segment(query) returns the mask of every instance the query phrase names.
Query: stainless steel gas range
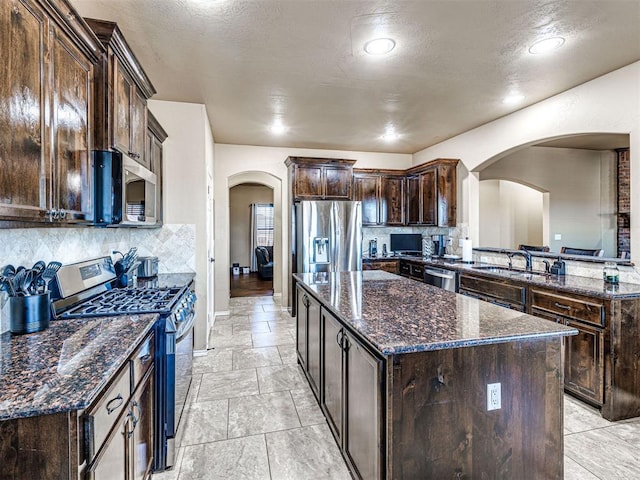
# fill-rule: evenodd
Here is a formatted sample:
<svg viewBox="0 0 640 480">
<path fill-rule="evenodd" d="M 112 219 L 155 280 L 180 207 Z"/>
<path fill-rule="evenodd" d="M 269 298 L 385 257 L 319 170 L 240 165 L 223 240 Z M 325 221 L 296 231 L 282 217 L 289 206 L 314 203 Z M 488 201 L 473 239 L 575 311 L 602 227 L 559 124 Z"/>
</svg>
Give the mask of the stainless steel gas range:
<svg viewBox="0 0 640 480">
<path fill-rule="evenodd" d="M 157 313 L 161 316 L 155 327 L 155 379 L 154 464 L 154 471 L 161 471 L 174 466 L 178 438 L 183 428 L 181 422 L 192 379 L 193 331 L 196 298 L 189 286 L 124 288 L 114 288 L 117 279 L 112 259 L 108 256 L 63 266 L 59 270 L 52 289 L 53 293 L 52 310 L 54 319 L 85 318 L 128 314 Z"/>
</svg>

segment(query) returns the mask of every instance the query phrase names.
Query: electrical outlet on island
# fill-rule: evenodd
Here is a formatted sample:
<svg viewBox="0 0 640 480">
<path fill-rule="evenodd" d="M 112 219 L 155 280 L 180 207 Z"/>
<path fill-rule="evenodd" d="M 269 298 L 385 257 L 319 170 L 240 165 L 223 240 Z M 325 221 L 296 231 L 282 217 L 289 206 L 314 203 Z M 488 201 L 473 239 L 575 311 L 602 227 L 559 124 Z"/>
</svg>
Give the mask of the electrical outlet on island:
<svg viewBox="0 0 640 480">
<path fill-rule="evenodd" d="M 489 411 L 501 409 L 501 384 L 499 383 L 487 384 L 487 410 Z"/>
</svg>

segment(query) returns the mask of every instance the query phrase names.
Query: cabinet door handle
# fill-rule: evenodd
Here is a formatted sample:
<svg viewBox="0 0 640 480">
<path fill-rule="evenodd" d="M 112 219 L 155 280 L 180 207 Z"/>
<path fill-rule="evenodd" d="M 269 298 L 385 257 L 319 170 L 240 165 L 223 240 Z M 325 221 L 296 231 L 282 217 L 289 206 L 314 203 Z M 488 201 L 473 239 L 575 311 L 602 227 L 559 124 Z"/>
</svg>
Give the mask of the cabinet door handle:
<svg viewBox="0 0 640 480">
<path fill-rule="evenodd" d="M 336 340 L 341 349 L 343 349 L 343 344 L 342 344 L 344 336 L 344 333 L 342 329 L 340 329 L 336 336 Z"/>
<path fill-rule="evenodd" d="M 117 396 L 109 401 L 106 406 L 107 414 L 111 414 L 123 404 L 123 398 L 121 394 L 118 394 Z"/>
<path fill-rule="evenodd" d="M 342 349 L 345 353 L 349 350 L 351 345 L 349 340 L 346 335 L 343 335 L 342 340 Z"/>
<path fill-rule="evenodd" d="M 302 302 L 305 307 L 309 307 L 310 304 L 308 296 L 305 293 L 303 296 L 303 302 Z"/>
<path fill-rule="evenodd" d="M 555 302 L 554 305 L 558 308 L 565 310 L 570 310 L 571 308 L 571 306 L 564 305 L 557 302 Z"/>
</svg>

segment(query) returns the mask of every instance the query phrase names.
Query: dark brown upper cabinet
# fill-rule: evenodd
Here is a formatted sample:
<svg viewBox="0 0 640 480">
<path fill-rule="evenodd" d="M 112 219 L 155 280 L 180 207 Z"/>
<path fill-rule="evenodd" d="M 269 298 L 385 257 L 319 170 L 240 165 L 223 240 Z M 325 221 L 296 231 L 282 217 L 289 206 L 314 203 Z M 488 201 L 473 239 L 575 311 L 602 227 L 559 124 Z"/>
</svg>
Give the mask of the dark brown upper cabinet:
<svg viewBox="0 0 640 480">
<path fill-rule="evenodd" d="M 354 169 L 353 184 L 354 194 L 352 199 L 362 201 L 362 220 L 364 226 L 383 225 L 403 225 L 405 216 L 404 199 L 405 178 L 403 172 L 392 170 L 388 171 L 364 169 Z"/>
<path fill-rule="evenodd" d="M 96 125 L 96 143 L 103 149 L 114 148 L 131 157 L 147 168 L 152 169 L 151 159 L 147 158 L 147 100 L 156 93 L 155 89 L 115 23 L 101 20 L 85 19 L 105 47 L 107 53 L 100 67 L 100 73 L 96 88 L 96 94 L 99 104 L 101 122 Z"/>
<path fill-rule="evenodd" d="M 66 0 L 7 0 L 0 3 L 0 43 L 3 47 L 4 59 L 0 64 L 0 219 L 30 222 L 87 223 L 93 221 L 91 159 L 94 106 L 93 85 L 95 69 L 103 54 L 103 49 L 95 36 Z"/>
<path fill-rule="evenodd" d="M 303 200 L 352 200 L 352 171 L 355 160 L 320 158 L 296 157 L 288 157 L 285 163 L 289 170 L 290 188 L 293 202 Z"/>
<path fill-rule="evenodd" d="M 449 159 L 439 159 L 407 170 L 407 223 L 411 225 L 424 225 L 444 227 L 455 227 L 457 219 L 457 178 L 456 171 L 459 160 Z"/>
<path fill-rule="evenodd" d="M 151 112 L 148 112 L 148 125 L 146 138 L 145 157 L 148 161 L 150 166 L 150 170 L 155 173 L 157 178 L 156 183 L 157 187 L 156 192 L 156 210 L 157 226 L 161 225 L 163 220 L 162 197 L 162 176 L 163 154 L 163 143 L 168 136 L 166 132 Z"/>
</svg>

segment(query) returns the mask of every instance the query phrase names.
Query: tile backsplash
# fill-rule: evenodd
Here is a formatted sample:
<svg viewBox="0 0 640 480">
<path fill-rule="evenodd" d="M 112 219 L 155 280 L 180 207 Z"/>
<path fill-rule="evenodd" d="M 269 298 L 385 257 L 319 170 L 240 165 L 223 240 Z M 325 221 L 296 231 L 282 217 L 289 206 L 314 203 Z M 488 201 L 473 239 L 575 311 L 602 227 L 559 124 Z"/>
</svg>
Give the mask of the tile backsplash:
<svg viewBox="0 0 640 480">
<path fill-rule="evenodd" d="M 423 235 L 423 252 L 424 250 L 424 240 L 432 235 L 443 235 L 452 237 L 459 230 L 454 228 L 424 227 L 403 227 L 363 227 L 363 254 L 368 255 L 369 241 L 373 239 L 377 239 L 378 254 L 381 255 L 383 250 L 383 245 L 386 244 L 388 250 L 390 246 L 390 234 L 405 234 L 414 233 Z M 449 252 L 452 247 L 448 247 L 448 252 L 453 253 L 453 251 Z M 458 245 L 454 240 L 453 244 Z"/>
<path fill-rule="evenodd" d="M 40 260 L 47 262 L 55 260 L 67 264 L 92 258 L 109 255 L 114 249 L 125 253 L 130 247 L 137 247 L 139 256 L 155 255 L 159 258 L 159 273 L 195 272 L 195 245 L 196 239 L 195 224 L 166 224 L 159 228 L 150 229 L 134 228 L 45 228 L 23 229 L 0 229 L 0 267 L 7 264 L 31 266 L 35 261 Z M 2 292 L 0 296 L 0 332 L 8 331 L 7 294 Z M 120 255 L 112 255 L 115 262 Z"/>
</svg>

